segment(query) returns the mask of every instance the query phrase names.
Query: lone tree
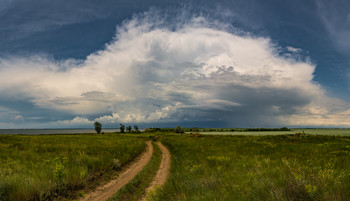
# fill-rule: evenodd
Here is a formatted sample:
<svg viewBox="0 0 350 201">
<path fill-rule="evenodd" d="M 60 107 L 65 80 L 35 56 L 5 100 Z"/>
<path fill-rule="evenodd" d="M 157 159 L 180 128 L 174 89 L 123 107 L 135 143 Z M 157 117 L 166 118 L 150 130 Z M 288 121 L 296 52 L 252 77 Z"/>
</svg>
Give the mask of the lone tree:
<svg viewBox="0 0 350 201">
<path fill-rule="evenodd" d="M 124 124 L 120 124 L 120 131 L 121 133 L 125 133 L 125 125 Z"/>
<path fill-rule="evenodd" d="M 132 130 L 132 127 L 130 125 L 126 127 L 126 129 L 130 134 Z"/>
<path fill-rule="evenodd" d="M 102 124 L 96 121 L 94 124 L 95 130 L 98 134 L 100 134 L 102 129 Z"/>
</svg>

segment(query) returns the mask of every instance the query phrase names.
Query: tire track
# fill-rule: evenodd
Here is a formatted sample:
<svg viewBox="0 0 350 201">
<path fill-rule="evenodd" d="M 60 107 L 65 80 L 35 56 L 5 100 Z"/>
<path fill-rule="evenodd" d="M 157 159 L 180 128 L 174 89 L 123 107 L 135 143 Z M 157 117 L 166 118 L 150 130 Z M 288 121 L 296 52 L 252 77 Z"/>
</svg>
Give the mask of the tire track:
<svg viewBox="0 0 350 201">
<path fill-rule="evenodd" d="M 136 162 L 132 163 L 130 167 L 129 167 L 124 171 L 115 179 L 111 181 L 105 185 L 97 188 L 95 191 L 88 194 L 83 198 L 79 200 L 82 201 L 105 201 L 112 197 L 117 191 L 125 185 L 133 178 L 144 168 L 151 158 L 153 153 L 153 147 L 151 142 L 147 140 L 146 145 L 147 143 L 147 149 Z"/>
<path fill-rule="evenodd" d="M 157 143 L 162 153 L 162 158 L 160 166 L 155 177 L 148 188 L 146 190 L 146 196 L 144 196 L 139 200 L 141 201 L 145 201 L 147 197 L 146 197 L 148 193 L 155 190 L 156 188 L 160 187 L 165 184 L 166 181 L 169 174 L 171 163 L 171 157 L 170 153 L 166 147 L 160 142 Z"/>
</svg>

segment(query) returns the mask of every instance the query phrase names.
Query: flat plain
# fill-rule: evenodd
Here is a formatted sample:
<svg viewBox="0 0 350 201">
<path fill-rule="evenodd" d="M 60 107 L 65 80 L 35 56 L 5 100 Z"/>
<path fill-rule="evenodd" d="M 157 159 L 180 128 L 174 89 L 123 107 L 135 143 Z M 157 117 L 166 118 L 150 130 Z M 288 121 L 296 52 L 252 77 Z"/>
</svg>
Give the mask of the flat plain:
<svg viewBox="0 0 350 201">
<path fill-rule="evenodd" d="M 314 135 L 302 134 L 293 134 L 291 135 L 245 136 L 223 135 L 185 135 L 181 136 L 175 135 L 164 136 L 161 141 L 169 148 L 173 158 L 170 178 L 164 187 L 157 192 L 153 200 L 326 200 L 350 200 L 350 150 L 350 138 L 341 136 Z"/>
<path fill-rule="evenodd" d="M 304 129 L 298 130 L 272 132 L 268 131 L 260 132 L 215 132 L 207 133 L 203 132 L 188 134 L 177 134 L 170 132 L 157 132 L 133 134 L 106 134 L 102 135 L 92 134 L 62 135 L 0 135 L 0 200 L 72 200 L 85 196 L 86 190 L 93 189 L 109 179 L 143 152 L 146 146 L 145 141 L 150 140 L 162 142 L 168 149 L 171 155 L 171 162 L 170 173 L 164 186 L 157 188 L 148 194 L 147 200 L 350 200 L 350 144 L 349 129 Z M 136 200 L 145 195 L 145 190 L 159 167 L 160 161 L 160 153 L 157 147 L 155 154 L 149 165 L 145 166 L 144 170 L 114 196 L 112 200 Z M 310 134 L 310 130 L 316 133 Z"/>
</svg>

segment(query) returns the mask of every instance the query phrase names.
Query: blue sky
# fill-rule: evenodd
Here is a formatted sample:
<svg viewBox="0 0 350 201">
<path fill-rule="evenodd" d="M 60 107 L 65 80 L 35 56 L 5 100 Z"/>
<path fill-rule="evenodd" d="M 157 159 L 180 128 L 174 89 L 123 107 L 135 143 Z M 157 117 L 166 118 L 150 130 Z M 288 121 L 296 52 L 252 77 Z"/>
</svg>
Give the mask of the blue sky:
<svg viewBox="0 0 350 201">
<path fill-rule="evenodd" d="M 56 128 L 91 127 L 94 121 L 99 121 L 106 127 L 118 127 L 119 123 L 139 124 L 143 127 L 153 126 L 168 127 L 180 125 L 191 127 L 350 127 L 350 81 L 350 1 L 300 0 L 292 1 L 270 0 L 265 1 L 253 0 L 183 1 L 107 0 L 103 1 L 81 0 L 62 1 L 56 0 L 0 0 L 0 128 Z"/>
</svg>

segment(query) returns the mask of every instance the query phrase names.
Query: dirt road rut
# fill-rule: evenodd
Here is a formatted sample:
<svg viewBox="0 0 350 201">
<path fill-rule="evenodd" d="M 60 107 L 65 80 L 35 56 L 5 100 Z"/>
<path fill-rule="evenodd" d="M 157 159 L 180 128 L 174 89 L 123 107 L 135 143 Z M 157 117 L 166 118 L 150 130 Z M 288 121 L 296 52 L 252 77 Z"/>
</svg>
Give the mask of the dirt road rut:
<svg viewBox="0 0 350 201">
<path fill-rule="evenodd" d="M 117 179 L 115 179 L 111 181 L 105 185 L 101 187 L 98 187 L 94 192 L 90 193 L 86 196 L 83 198 L 79 200 L 82 201 L 105 201 L 112 197 L 117 191 L 125 185 L 133 178 L 144 168 L 151 158 L 153 153 L 153 147 L 151 142 L 147 140 L 146 145 L 147 143 L 147 149 L 136 162 L 135 162 L 125 171 L 120 174 Z"/>
<path fill-rule="evenodd" d="M 167 178 L 170 170 L 171 160 L 171 156 L 169 151 L 168 150 L 162 143 L 159 142 L 157 143 L 162 153 L 162 158 L 161 163 L 156 175 L 151 184 L 146 190 L 146 194 L 154 190 L 155 190 L 156 187 L 160 187 L 165 184 Z M 145 201 L 146 200 L 146 196 L 145 196 L 141 198 L 141 201 Z"/>
</svg>

